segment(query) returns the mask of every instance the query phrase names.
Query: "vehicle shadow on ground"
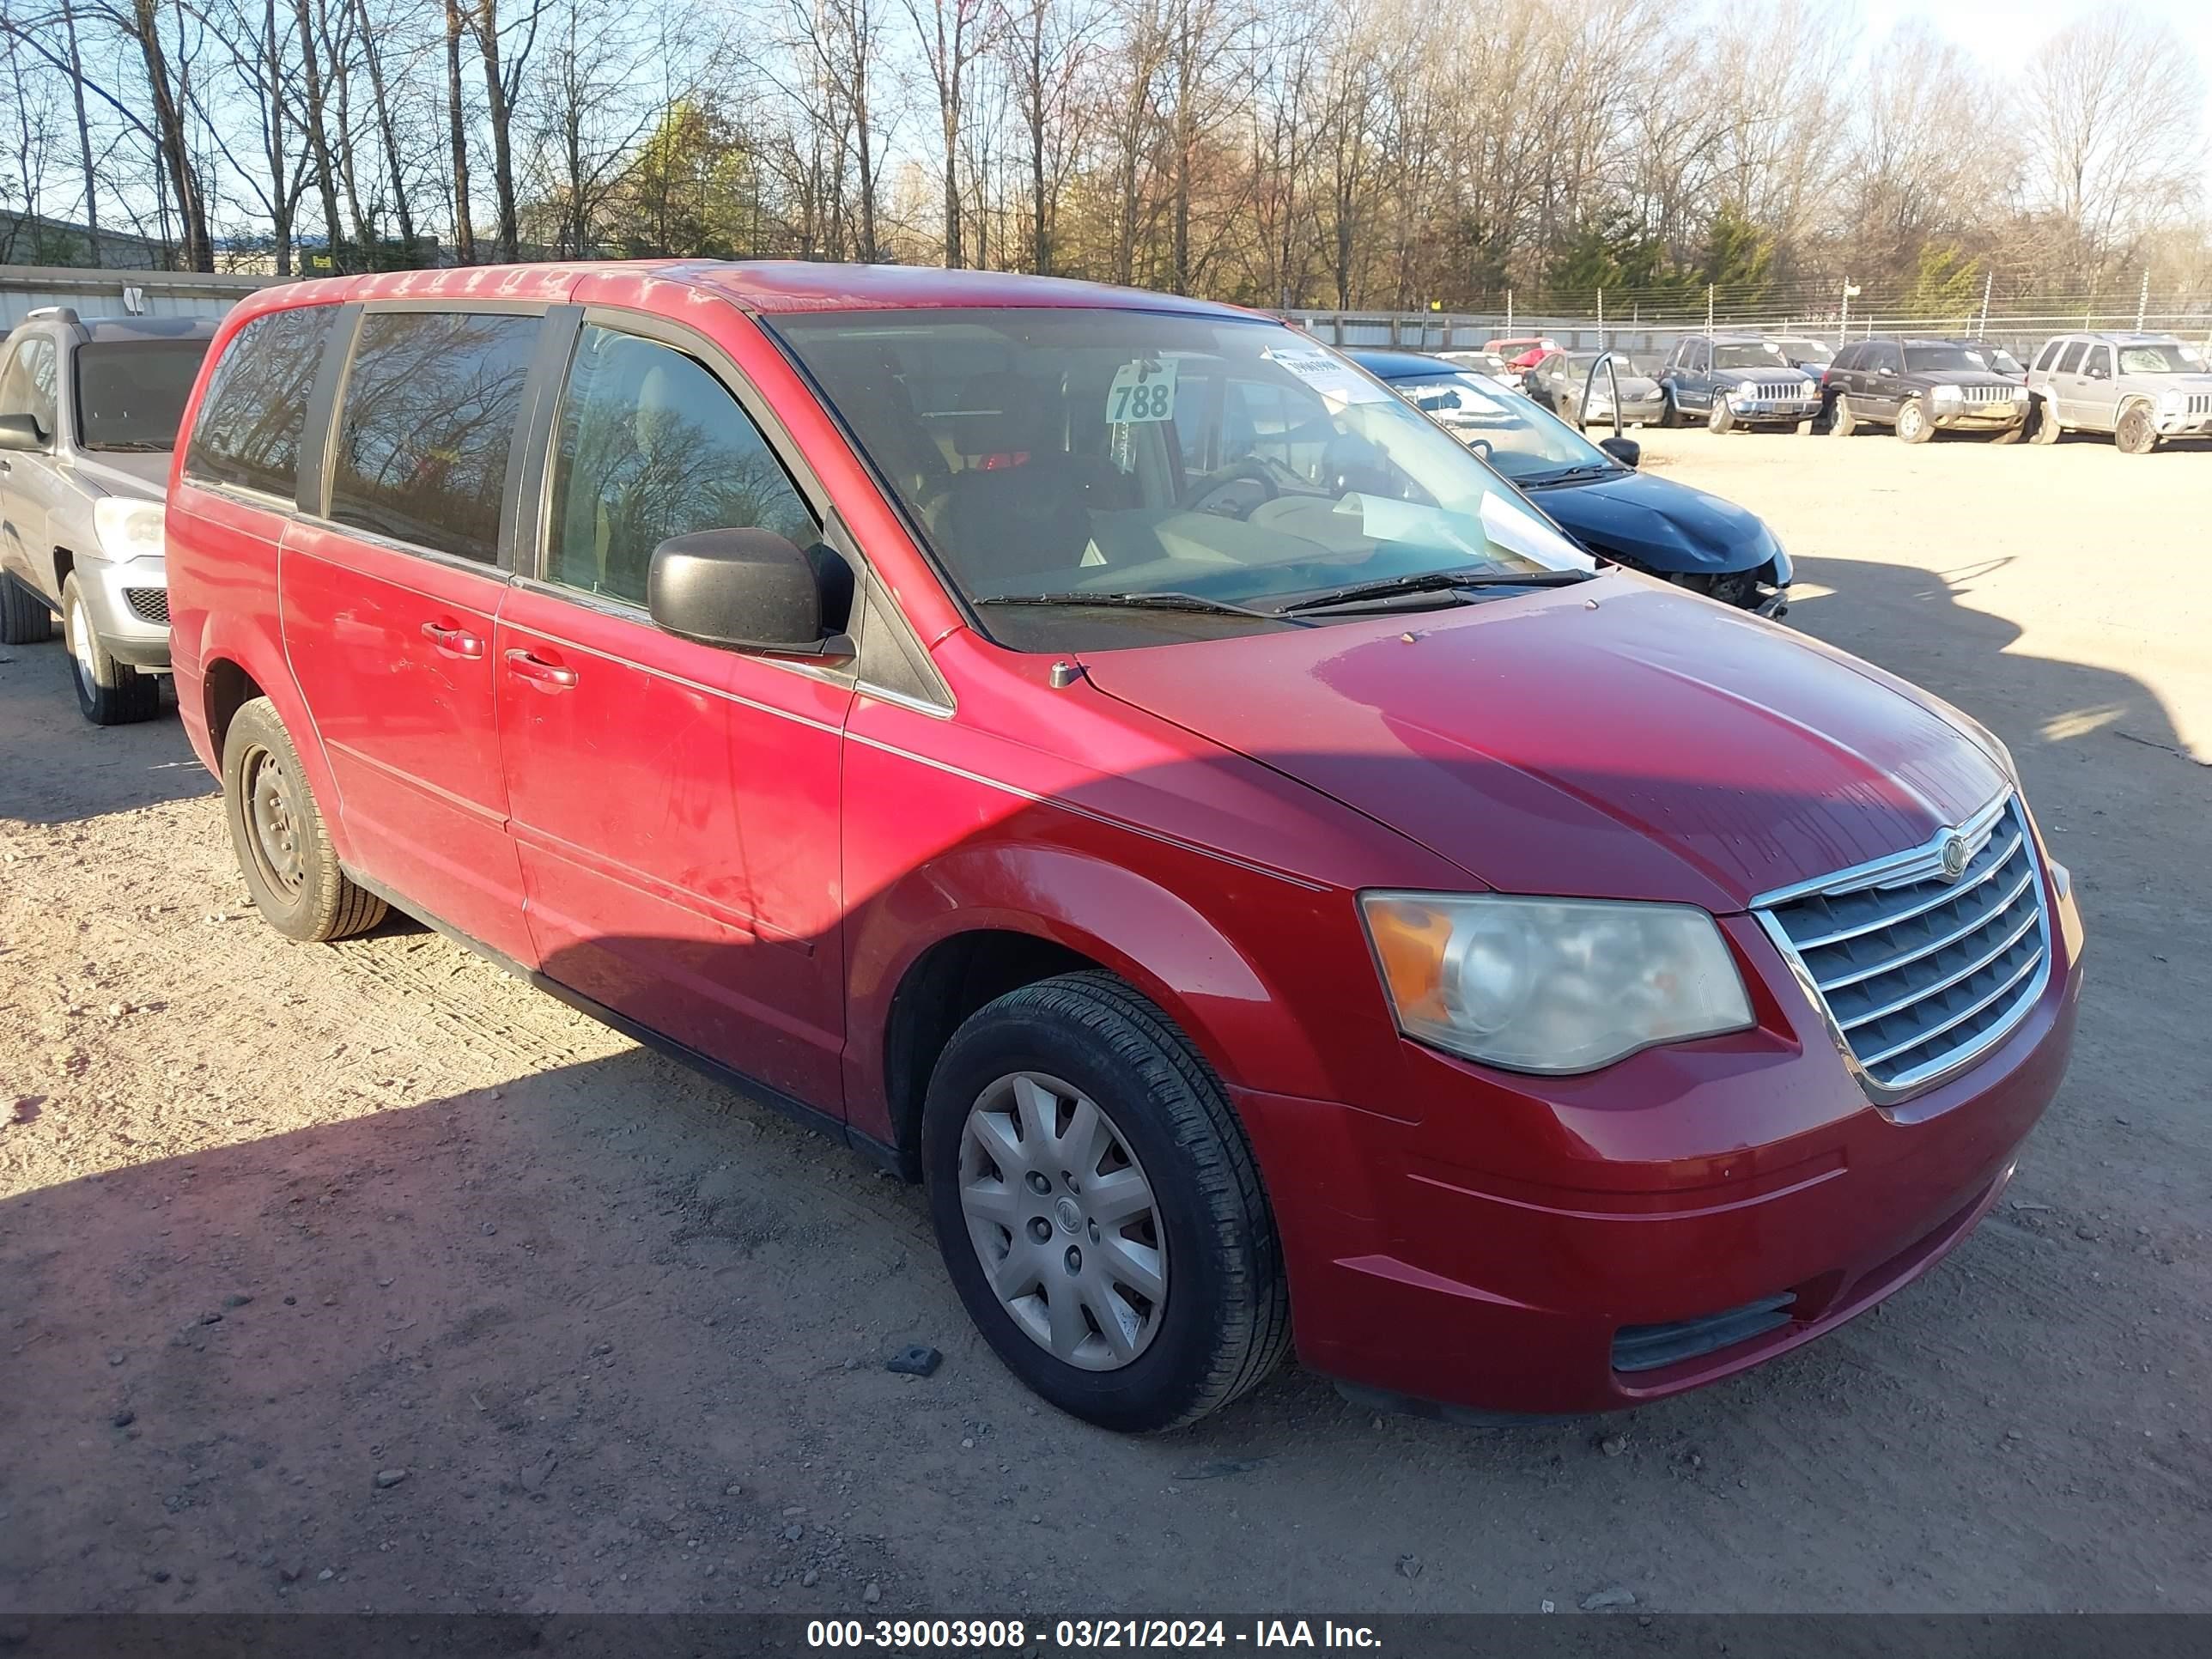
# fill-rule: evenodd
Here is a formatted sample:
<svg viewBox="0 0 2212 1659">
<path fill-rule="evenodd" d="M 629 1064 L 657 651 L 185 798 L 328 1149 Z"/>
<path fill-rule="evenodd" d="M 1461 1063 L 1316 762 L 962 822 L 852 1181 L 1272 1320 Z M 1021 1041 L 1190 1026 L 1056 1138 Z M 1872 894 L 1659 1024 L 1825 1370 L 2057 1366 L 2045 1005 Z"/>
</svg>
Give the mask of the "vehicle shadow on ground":
<svg viewBox="0 0 2212 1659">
<path fill-rule="evenodd" d="M 0 733 L 4 733 L 4 765 L 0 765 L 0 818 L 52 825 L 215 793 L 216 782 L 193 756 L 175 715 L 173 701 L 165 690 L 161 714 L 143 724 L 103 728 L 88 724 L 79 713 L 63 647 L 57 643 L 0 647 Z"/>
</svg>

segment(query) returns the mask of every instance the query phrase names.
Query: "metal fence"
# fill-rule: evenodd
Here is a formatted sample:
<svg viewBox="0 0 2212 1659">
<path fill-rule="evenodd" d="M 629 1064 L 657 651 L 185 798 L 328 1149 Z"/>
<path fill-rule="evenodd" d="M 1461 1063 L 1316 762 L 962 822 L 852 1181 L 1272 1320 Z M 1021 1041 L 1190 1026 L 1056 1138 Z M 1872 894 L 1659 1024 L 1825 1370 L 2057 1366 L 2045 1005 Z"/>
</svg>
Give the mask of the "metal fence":
<svg viewBox="0 0 2212 1659">
<path fill-rule="evenodd" d="M 132 270 L 0 265 L 0 331 L 11 328 L 33 309 L 51 306 L 70 306 L 86 317 L 139 314 L 155 316 L 220 317 L 243 297 L 275 282 L 276 278 Z"/>
</svg>

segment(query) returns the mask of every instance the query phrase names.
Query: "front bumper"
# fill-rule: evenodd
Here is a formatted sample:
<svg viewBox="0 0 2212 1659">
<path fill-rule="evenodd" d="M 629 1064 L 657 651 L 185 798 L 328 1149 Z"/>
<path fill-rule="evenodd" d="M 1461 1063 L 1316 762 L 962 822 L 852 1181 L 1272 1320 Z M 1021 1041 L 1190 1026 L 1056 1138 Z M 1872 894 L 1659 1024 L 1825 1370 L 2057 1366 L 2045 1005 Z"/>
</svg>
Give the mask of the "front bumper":
<svg viewBox="0 0 2212 1659">
<path fill-rule="evenodd" d="M 1937 406 L 1931 412 L 1931 423 L 1940 430 L 1997 431 L 2020 427 L 2027 417 L 2028 406 L 2025 400 L 1998 404 L 1972 405 L 1948 409 Z"/>
<path fill-rule="evenodd" d="M 167 672 L 171 666 L 165 561 L 156 554 L 120 562 L 81 556 L 73 568 L 86 610 L 102 643 L 117 659 L 143 671 Z"/>
<path fill-rule="evenodd" d="M 2080 981 L 2078 912 L 2050 887 L 2055 967 L 2045 995 L 2006 1039 L 1967 1072 L 1888 1109 L 1872 1105 L 1850 1079 L 1815 1008 L 1774 992 L 1780 958 L 1759 961 L 1761 1031 L 1654 1049 L 1585 1078 L 1514 1078 L 1405 1044 L 1406 1066 L 1389 1097 L 1364 1106 L 1235 1091 L 1282 1224 L 1299 1356 L 1307 1365 L 1370 1396 L 1478 1413 L 1556 1415 L 1631 1407 L 1736 1374 L 1824 1334 L 1912 1280 L 1968 1234 L 2010 1178 L 2019 1146 L 2057 1091 L 2069 1054 Z M 1739 916 L 1723 924 L 1747 961 L 1759 954 L 1757 926 Z"/>
<path fill-rule="evenodd" d="M 1747 424 L 1795 423 L 1813 419 L 1821 412 L 1821 399 L 1816 395 L 1807 398 L 1784 400 L 1742 398 L 1731 396 L 1727 400 L 1732 416 L 1736 422 Z"/>
<path fill-rule="evenodd" d="M 2212 433 L 2212 411 L 2180 411 L 2166 414 L 2154 414 L 2154 429 L 2163 437 L 2205 435 Z"/>
</svg>

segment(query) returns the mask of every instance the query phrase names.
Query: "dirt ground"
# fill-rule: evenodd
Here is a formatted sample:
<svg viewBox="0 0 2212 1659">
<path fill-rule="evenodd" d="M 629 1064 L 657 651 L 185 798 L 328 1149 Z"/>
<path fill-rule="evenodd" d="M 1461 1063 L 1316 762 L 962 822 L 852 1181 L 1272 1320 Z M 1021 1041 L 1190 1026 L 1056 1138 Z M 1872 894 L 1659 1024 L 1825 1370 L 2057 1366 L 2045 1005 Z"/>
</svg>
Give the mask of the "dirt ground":
<svg viewBox="0 0 2212 1659">
<path fill-rule="evenodd" d="M 2212 1609 L 2212 568 L 2206 563 L 2212 453 L 2129 458 L 2093 443 L 2040 449 L 1687 433 L 1650 435 L 1650 464 L 1767 514 L 1801 562 L 1796 624 L 1897 669 L 1981 716 L 2012 744 L 2057 854 L 2075 870 L 2090 930 L 2090 976 L 2072 1074 L 1999 1212 L 1932 1275 L 1831 1339 L 1721 1388 L 1613 1419 L 1497 1431 L 1369 1415 L 1294 1368 L 1194 1432 L 1122 1440 L 1038 1410 L 973 1334 L 939 1269 L 918 1197 L 819 1139 L 638 1048 L 428 933 L 402 924 L 335 948 L 288 945 L 249 912 L 203 774 L 173 721 L 96 732 L 76 716 L 58 644 L 0 650 L 0 1610 L 769 1610 L 815 1612 L 1566 1611 L 1618 1587 L 1641 1609 Z M 945 1350 L 933 1378 L 889 1375 L 882 1360 L 911 1341 Z"/>
</svg>

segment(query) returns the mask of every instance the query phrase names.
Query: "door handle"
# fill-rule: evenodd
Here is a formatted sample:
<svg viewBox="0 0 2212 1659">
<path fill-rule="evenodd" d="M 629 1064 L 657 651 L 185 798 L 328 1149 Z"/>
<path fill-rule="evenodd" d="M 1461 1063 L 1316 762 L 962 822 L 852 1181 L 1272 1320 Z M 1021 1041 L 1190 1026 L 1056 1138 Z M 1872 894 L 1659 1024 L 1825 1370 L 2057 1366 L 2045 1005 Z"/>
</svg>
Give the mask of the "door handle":
<svg viewBox="0 0 2212 1659">
<path fill-rule="evenodd" d="M 480 659 L 484 654 L 484 642 L 478 637 L 457 626 L 434 622 L 424 622 L 420 631 L 441 653 L 464 659 Z"/>
<path fill-rule="evenodd" d="M 550 692 L 572 689 L 578 684 L 578 675 L 574 670 L 544 660 L 526 649 L 514 648 L 506 652 L 505 658 L 509 672 L 518 678 Z"/>
</svg>

